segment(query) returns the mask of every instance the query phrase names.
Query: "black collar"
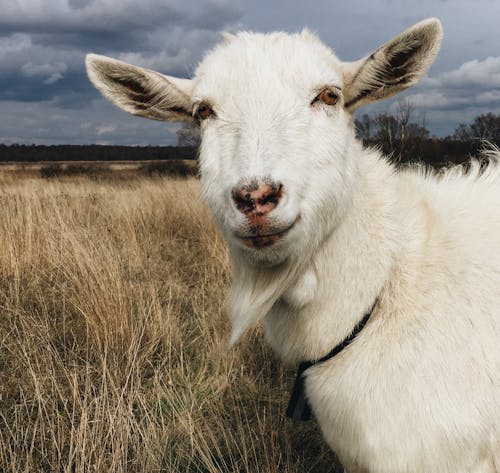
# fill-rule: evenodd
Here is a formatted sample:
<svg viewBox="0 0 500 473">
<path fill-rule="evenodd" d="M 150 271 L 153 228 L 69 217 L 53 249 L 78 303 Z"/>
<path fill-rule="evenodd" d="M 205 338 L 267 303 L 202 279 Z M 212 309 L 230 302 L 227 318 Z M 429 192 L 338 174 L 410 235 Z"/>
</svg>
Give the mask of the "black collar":
<svg viewBox="0 0 500 473">
<path fill-rule="evenodd" d="M 354 328 L 350 335 L 335 347 L 325 356 L 315 361 L 304 361 L 299 365 L 290 400 L 287 408 L 286 415 L 294 420 L 301 421 L 309 420 L 311 417 L 311 407 L 305 395 L 304 386 L 304 380 L 303 373 L 309 368 L 317 364 L 322 363 L 334 357 L 349 345 L 356 337 L 365 326 L 373 312 L 378 300 L 377 298 L 370 310 Z"/>
</svg>

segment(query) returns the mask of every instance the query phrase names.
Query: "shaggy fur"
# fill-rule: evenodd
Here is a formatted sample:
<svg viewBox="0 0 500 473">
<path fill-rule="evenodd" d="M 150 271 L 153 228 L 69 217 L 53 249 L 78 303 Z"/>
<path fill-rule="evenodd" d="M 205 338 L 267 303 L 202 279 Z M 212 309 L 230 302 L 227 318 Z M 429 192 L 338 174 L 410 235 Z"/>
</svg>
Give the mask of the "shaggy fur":
<svg viewBox="0 0 500 473">
<path fill-rule="evenodd" d="M 306 371 L 306 392 L 327 442 L 336 451 L 349 473 L 500 473 L 500 174 L 497 151 L 489 152 L 493 162 L 485 169 L 453 169 L 436 176 L 417 169 L 397 171 L 375 150 L 364 148 L 355 138 L 351 112 L 360 105 L 390 96 L 416 83 L 428 69 L 438 51 L 442 34 L 439 21 L 430 19 L 413 26 L 365 58 L 352 63 L 342 62 L 309 30 L 295 35 L 242 33 L 230 35 L 204 58 L 191 81 L 176 79 L 100 56 L 89 55 L 87 62 L 90 80 L 112 101 L 129 112 L 155 119 L 188 119 L 202 103 L 212 112 L 201 121 L 202 141 L 200 153 L 202 192 L 228 241 L 234 265 L 234 279 L 230 301 L 233 344 L 249 325 L 263 319 L 267 341 L 284 360 L 291 363 L 320 358 L 346 337 L 378 296 L 378 303 L 366 327 L 343 353 Z M 247 216 L 236 207 L 230 193 L 243 181 L 271 181 L 283 184 L 283 198 L 266 218 L 273 229 L 288 229 L 272 245 L 256 248 L 243 244 L 239 236 L 248 231 Z M 337 103 L 324 103 L 316 97 L 326 87 L 339 97 Z"/>
</svg>

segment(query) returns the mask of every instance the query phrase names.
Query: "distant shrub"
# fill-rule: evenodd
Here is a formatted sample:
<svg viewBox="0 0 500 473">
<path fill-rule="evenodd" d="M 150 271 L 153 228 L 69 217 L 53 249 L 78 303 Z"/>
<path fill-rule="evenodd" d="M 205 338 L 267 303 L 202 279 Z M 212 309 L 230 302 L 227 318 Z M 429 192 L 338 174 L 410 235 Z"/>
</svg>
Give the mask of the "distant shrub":
<svg viewBox="0 0 500 473">
<path fill-rule="evenodd" d="M 40 173 L 41 177 L 46 178 L 52 178 L 61 176 L 62 171 L 62 167 L 59 165 L 55 164 L 51 164 L 49 165 L 43 166 L 40 171 Z"/>
<path fill-rule="evenodd" d="M 140 170 L 147 175 L 152 176 L 158 175 L 159 176 L 165 175 L 183 177 L 196 176 L 198 171 L 194 161 L 174 160 L 167 160 L 165 161 L 148 163 L 140 167 Z"/>
<path fill-rule="evenodd" d="M 98 177 L 108 173 L 109 170 L 95 164 L 68 164 L 54 163 L 43 166 L 40 171 L 41 178 L 57 178 L 67 176 L 79 176 Z"/>
<path fill-rule="evenodd" d="M 158 176 L 187 177 L 196 176 L 198 172 L 196 161 L 192 160 L 179 160 L 170 160 L 146 162 L 140 162 L 130 168 L 124 167 L 120 169 L 114 169 L 109 167 L 109 162 L 91 162 L 70 164 L 62 162 L 58 163 L 48 163 L 42 166 L 39 172 L 41 177 L 46 179 L 66 177 L 85 176 L 96 180 L 121 179 L 128 179 L 141 176 L 153 177 Z"/>
</svg>

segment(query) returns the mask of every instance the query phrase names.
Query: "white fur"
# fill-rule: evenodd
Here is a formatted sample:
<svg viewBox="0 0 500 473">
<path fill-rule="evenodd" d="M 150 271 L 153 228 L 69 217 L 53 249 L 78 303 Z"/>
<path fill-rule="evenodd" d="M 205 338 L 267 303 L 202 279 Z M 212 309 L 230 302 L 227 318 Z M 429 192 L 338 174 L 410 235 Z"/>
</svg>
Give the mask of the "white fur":
<svg viewBox="0 0 500 473">
<path fill-rule="evenodd" d="M 320 358 L 346 337 L 378 296 L 379 301 L 369 323 L 351 345 L 338 356 L 306 371 L 306 391 L 327 442 L 337 453 L 349 473 L 500 473 L 500 169 L 494 161 L 483 173 L 477 166 L 468 173 L 456 168 L 437 176 L 417 169 L 397 171 L 374 150 L 364 148 L 355 138 L 351 112 L 363 103 L 385 98 L 415 83 L 426 72 L 439 48 L 441 29 L 438 20 L 427 20 L 399 35 L 369 57 L 353 63 L 343 63 L 308 30 L 298 35 L 241 33 L 229 36 L 201 62 L 192 81 L 180 81 L 135 67 L 132 73 L 142 87 L 154 83 L 152 112 L 144 108 L 136 86 L 127 92 L 123 82 L 113 85 L 121 65 L 127 78 L 131 78 L 130 66 L 98 56 L 88 56 L 89 77 L 104 94 L 122 108 L 152 118 L 187 119 L 200 101 L 210 103 L 216 115 L 203 121 L 200 160 L 202 192 L 229 243 L 234 266 L 234 279 L 230 302 L 233 325 L 233 344 L 250 324 L 264 320 L 267 341 L 285 361 L 292 363 Z M 268 177 L 283 183 L 284 197 L 271 215 L 277 225 L 296 224 L 280 241 L 266 248 L 249 249 L 235 236 L 246 218 L 231 201 L 231 190 L 241 179 Z M 341 89 L 338 105 L 311 102 L 325 85 Z M 495 150 L 490 155 L 495 162 L 500 156 Z"/>
</svg>

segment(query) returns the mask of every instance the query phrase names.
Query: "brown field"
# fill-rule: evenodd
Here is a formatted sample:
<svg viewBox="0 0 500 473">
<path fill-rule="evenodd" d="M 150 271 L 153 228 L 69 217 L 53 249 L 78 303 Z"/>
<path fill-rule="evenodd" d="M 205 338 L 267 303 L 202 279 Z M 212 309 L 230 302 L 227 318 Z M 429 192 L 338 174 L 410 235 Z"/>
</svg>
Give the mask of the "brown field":
<svg viewBox="0 0 500 473">
<path fill-rule="evenodd" d="M 338 472 L 333 455 L 322 441 L 315 422 L 297 425 L 283 417 L 294 371 L 285 369 L 265 345 L 260 328 L 247 335 L 235 350 L 226 349 L 229 325 L 224 302 L 230 279 L 227 254 L 223 243 L 198 196 L 197 179 L 145 178 L 97 180 L 85 177 L 21 177 L 0 172 L 0 471 L 4 473 L 37 472 L 184 472 Z"/>
</svg>

